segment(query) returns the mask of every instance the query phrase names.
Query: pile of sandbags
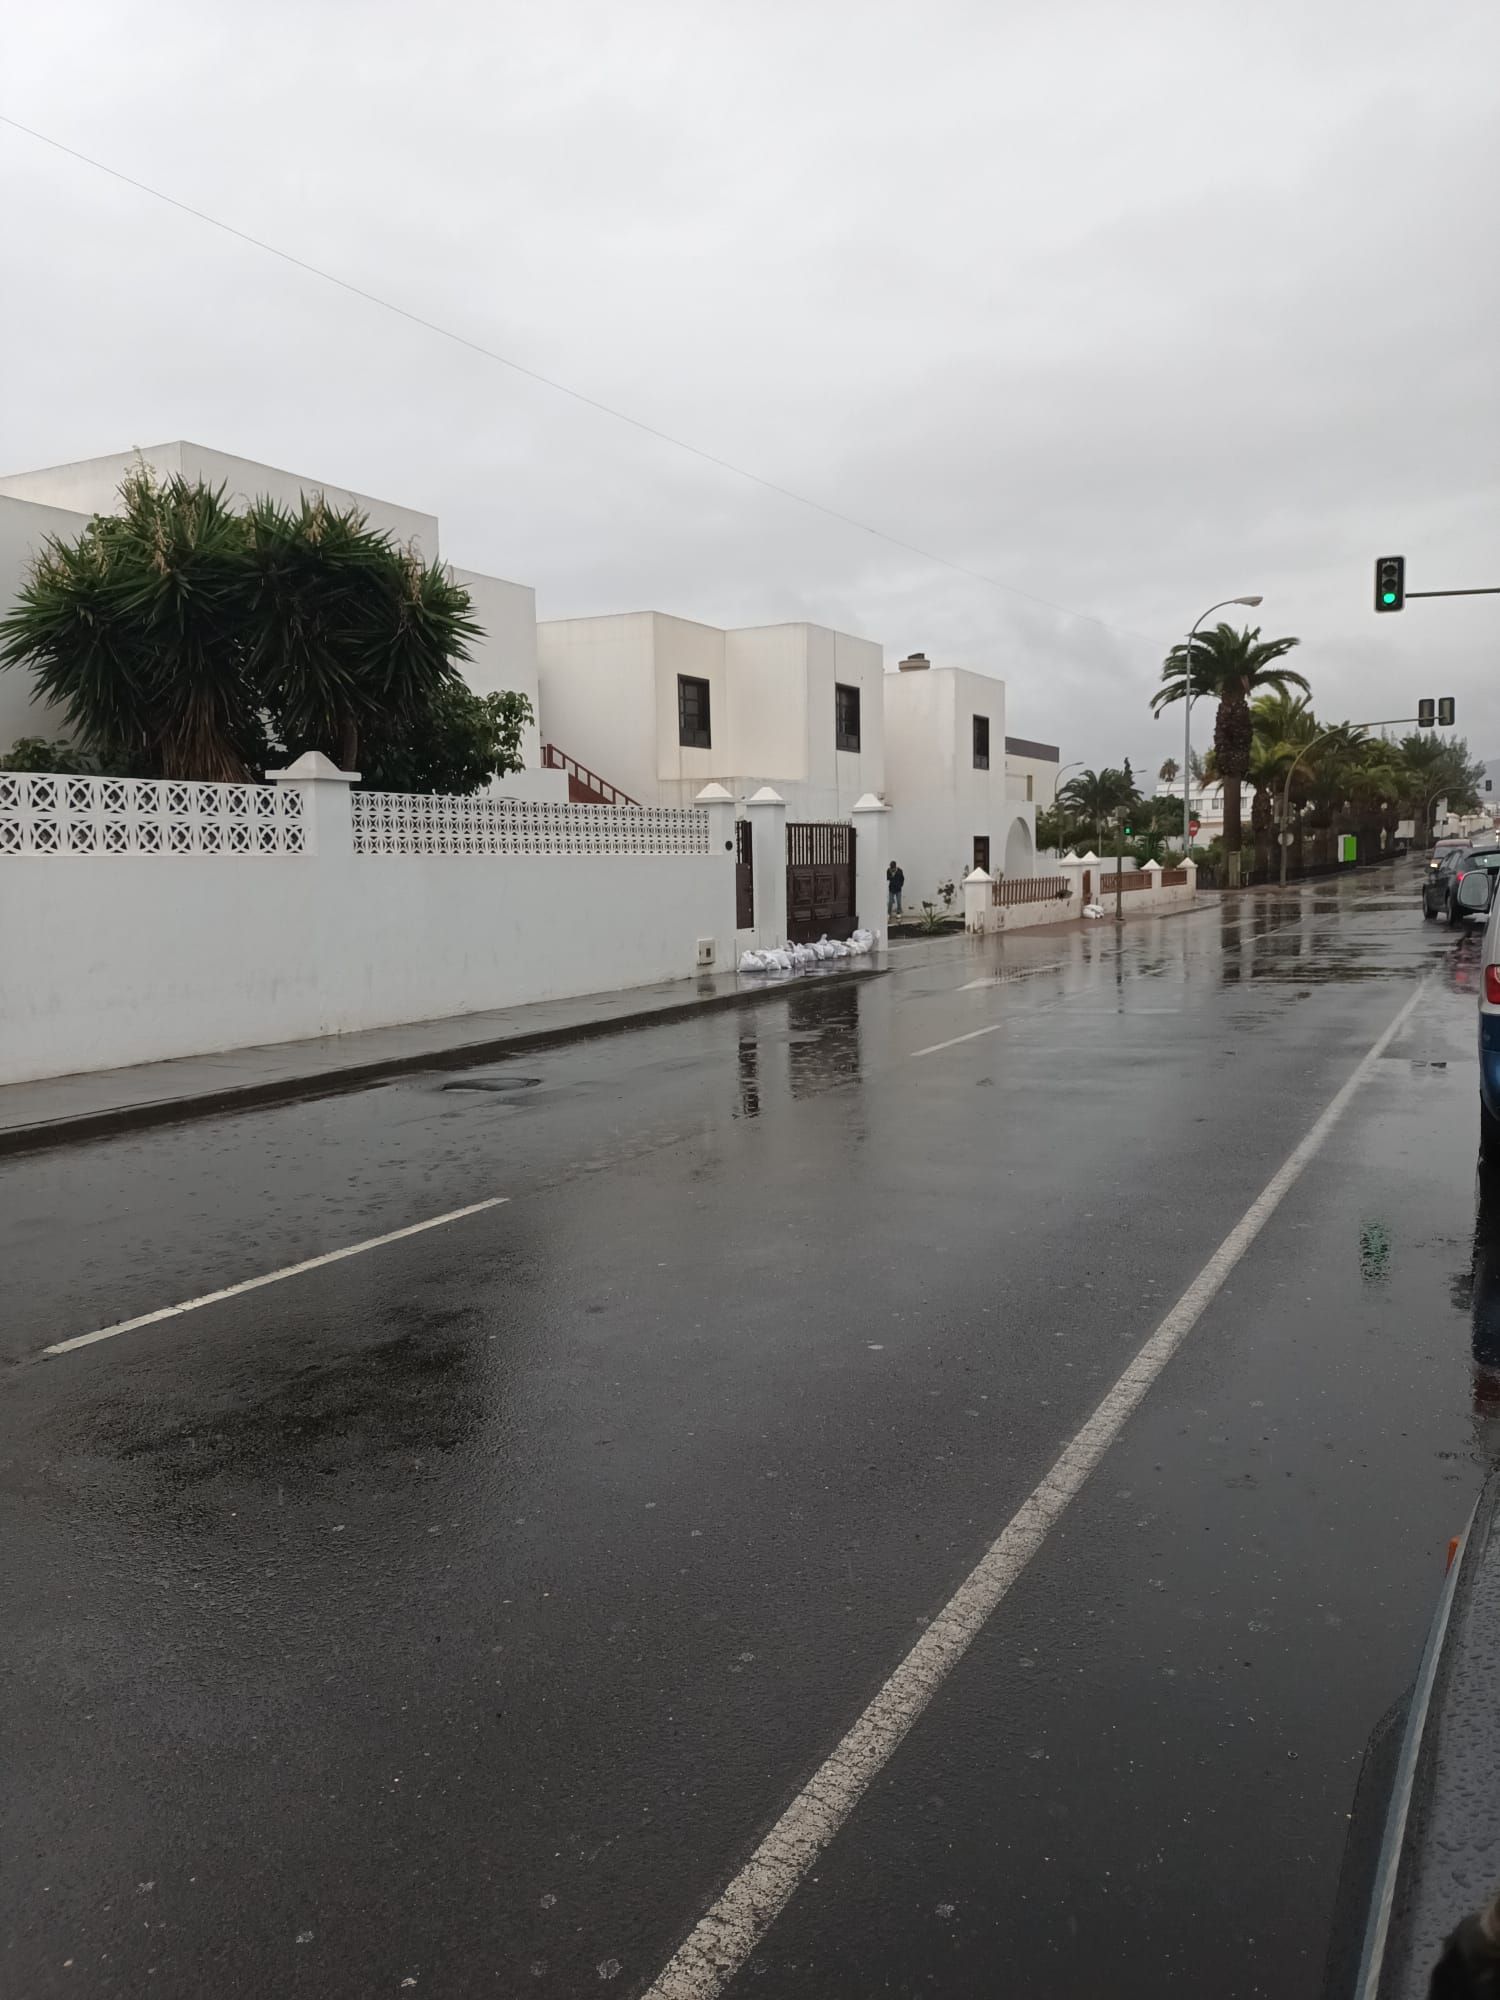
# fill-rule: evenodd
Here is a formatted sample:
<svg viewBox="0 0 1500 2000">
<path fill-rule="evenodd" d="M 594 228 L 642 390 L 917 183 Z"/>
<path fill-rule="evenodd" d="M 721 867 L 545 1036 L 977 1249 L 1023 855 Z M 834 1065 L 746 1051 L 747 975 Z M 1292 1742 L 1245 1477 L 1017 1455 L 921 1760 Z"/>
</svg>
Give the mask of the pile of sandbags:
<svg viewBox="0 0 1500 2000">
<path fill-rule="evenodd" d="M 789 943 L 783 947 L 745 951 L 737 969 L 744 974 L 786 974 L 805 971 L 820 963 L 865 954 L 872 950 L 874 942 L 873 934 L 867 930 L 856 930 L 847 942 L 823 937 L 815 943 Z"/>
</svg>

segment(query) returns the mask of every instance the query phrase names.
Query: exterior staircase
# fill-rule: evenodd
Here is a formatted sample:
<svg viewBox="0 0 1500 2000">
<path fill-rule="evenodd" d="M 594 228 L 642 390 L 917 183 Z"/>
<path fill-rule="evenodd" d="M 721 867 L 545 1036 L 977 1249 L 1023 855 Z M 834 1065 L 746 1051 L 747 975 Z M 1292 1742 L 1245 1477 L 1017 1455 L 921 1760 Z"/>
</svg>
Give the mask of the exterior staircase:
<svg viewBox="0 0 1500 2000">
<path fill-rule="evenodd" d="M 567 774 L 569 802 L 574 803 L 621 807 L 639 807 L 640 803 L 566 754 L 555 745 L 549 743 L 542 745 L 542 763 L 545 768 L 561 770 Z"/>
</svg>

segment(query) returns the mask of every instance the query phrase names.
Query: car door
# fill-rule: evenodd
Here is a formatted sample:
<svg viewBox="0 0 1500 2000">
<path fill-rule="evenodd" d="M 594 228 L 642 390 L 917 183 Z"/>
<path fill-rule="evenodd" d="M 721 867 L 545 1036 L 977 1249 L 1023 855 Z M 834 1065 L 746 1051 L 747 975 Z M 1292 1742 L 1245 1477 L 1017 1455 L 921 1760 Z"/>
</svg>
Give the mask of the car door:
<svg viewBox="0 0 1500 2000">
<path fill-rule="evenodd" d="M 1436 909 L 1451 922 L 1455 920 L 1453 898 L 1454 890 L 1460 868 L 1468 853 L 1467 848 L 1455 848 L 1445 855 L 1438 872 L 1436 903 Z"/>
</svg>

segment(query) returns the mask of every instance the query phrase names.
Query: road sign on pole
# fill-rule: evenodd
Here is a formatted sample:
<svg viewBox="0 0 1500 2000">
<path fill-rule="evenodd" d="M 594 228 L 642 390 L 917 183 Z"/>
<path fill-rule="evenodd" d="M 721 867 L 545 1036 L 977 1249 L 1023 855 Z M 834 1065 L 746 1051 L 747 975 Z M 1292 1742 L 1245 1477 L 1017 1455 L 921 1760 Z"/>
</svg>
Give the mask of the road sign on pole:
<svg viewBox="0 0 1500 2000">
<path fill-rule="evenodd" d="M 1189 835 L 1195 839 L 1200 829 L 1201 822 L 1195 817 L 1189 819 Z"/>
</svg>

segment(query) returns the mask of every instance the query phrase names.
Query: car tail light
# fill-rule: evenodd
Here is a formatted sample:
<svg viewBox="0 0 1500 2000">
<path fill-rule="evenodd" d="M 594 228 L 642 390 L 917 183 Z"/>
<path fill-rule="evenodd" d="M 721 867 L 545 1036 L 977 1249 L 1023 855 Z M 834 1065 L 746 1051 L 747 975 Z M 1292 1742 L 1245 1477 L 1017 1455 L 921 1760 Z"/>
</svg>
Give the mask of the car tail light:
<svg viewBox="0 0 1500 2000">
<path fill-rule="evenodd" d="M 1484 971 L 1484 994 L 1487 1003 L 1500 1006 L 1500 964 L 1486 964 Z"/>
</svg>

